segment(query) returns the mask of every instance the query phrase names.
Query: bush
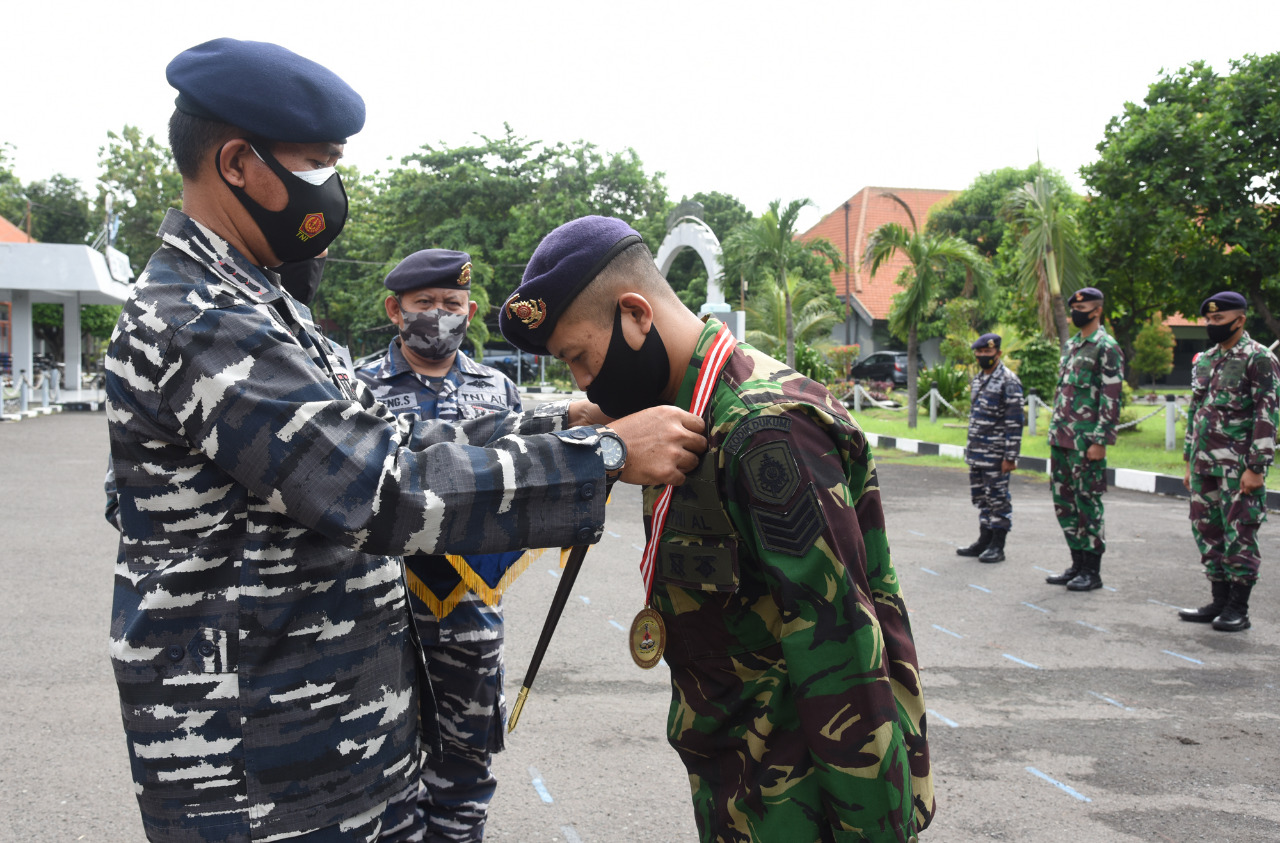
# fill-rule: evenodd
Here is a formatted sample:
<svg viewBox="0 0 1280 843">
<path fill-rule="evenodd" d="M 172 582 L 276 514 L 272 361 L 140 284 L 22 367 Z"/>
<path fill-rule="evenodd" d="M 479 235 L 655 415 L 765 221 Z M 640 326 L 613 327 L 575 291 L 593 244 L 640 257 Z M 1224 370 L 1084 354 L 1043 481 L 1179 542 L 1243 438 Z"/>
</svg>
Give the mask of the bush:
<svg viewBox="0 0 1280 843">
<path fill-rule="evenodd" d="M 1016 371 L 1023 385 L 1025 394 L 1029 394 L 1032 388 L 1036 389 L 1041 400 L 1052 405 L 1057 383 L 1061 358 L 1060 348 L 1056 342 L 1043 338 L 1036 338 L 1026 343 L 1020 352 Z"/>
<path fill-rule="evenodd" d="M 829 365 L 818 351 L 800 340 L 795 342 L 795 369 L 801 374 L 817 382 L 824 383 L 834 381 L 837 375 L 836 371 Z"/>
<path fill-rule="evenodd" d="M 964 367 L 941 363 L 923 370 L 919 376 L 919 390 L 921 394 L 926 395 L 932 382 L 937 382 L 938 390 L 944 399 L 953 404 L 968 398 L 969 394 L 970 377 L 968 371 Z"/>
<path fill-rule="evenodd" d="M 840 378 L 846 377 L 853 363 L 857 361 L 860 355 L 860 344 L 856 344 L 834 346 L 827 350 L 827 356 L 832 362 Z"/>
</svg>

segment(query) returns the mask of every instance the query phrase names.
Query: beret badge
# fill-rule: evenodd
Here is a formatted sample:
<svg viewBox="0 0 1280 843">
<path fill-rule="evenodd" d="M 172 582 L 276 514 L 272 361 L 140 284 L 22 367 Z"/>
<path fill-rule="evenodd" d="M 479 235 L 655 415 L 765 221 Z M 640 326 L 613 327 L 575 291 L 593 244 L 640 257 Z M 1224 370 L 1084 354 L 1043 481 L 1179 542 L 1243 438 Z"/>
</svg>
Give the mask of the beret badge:
<svg viewBox="0 0 1280 843">
<path fill-rule="evenodd" d="M 986 344 L 988 348 L 994 348 L 995 346 L 995 340 L 993 339 L 988 339 Z"/>
<path fill-rule="evenodd" d="M 297 237 L 304 242 L 314 237 L 322 232 L 326 227 L 324 217 L 322 213 L 310 213 L 305 216 L 297 233 Z"/>
<path fill-rule="evenodd" d="M 1080 302 L 1078 301 L 1083 301 L 1084 297 L 1083 293 L 1082 292 L 1078 292 L 1075 297 L 1075 301 Z"/>
<path fill-rule="evenodd" d="M 467 262 L 463 266 L 457 280 L 458 286 L 467 286 L 470 282 L 471 278 L 472 266 L 471 262 Z"/>
<path fill-rule="evenodd" d="M 523 323 L 531 330 L 539 327 L 548 315 L 544 299 L 528 300 L 517 300 L 514 296 L 507 302 L 507 312 L 515 319 Z"/>
<path fill-rule="evenodd" d="M 1213 312 L 1217 312 L 1219 309 L 1217 302 L 1213 301 L 1210 301 L 1207 306 L 1207 310 L 1212 313 Z"/>
</svg>

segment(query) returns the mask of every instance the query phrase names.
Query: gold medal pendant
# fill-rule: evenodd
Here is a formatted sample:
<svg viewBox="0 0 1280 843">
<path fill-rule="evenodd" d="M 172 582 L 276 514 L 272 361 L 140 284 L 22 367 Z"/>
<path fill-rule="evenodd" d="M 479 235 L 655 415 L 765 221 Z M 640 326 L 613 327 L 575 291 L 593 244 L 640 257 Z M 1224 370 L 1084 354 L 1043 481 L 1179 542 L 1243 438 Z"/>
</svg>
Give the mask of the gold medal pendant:
<svg viewBox="0 0 1280 843">
<path fill-rule="evenodd" d="M 658 612 L 651 608 L 646 607 L 638 613 L 631 626 L 629 639 L 631 655 L 637 666 L 643 669 L 650 669 L 657 665 L 663 654 L 665 647 L 665 626 Z"/>
</svg>

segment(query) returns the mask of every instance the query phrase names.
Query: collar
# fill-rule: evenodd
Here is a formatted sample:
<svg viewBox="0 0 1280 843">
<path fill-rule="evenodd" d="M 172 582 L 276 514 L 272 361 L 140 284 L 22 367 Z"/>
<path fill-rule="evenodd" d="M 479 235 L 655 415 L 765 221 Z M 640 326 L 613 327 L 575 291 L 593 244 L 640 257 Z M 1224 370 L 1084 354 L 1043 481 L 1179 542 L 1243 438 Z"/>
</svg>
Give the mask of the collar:
<svg viewBox="0 0 1280 843">
<path fill-rule="evenodd" d="M 1081 344 L 1099 341 L 1101 335 L 1105 334 L 1106 330 L 1105 326 L 1100 324 L 1098 328 L 1091 334 L 1086 337 L 1082 332 L 1078 332 L 1071 338 L 1079 344 Z"/>
<path fill-rule="evenodd" d="M 376 376 L 383 380 L 390 380 L 402 374 L 417 375 L 406 359 L 400 346 L 398 337 L 394 337 L 389 343 L 388 352 L 383 358 L 376 371 Z M 443 377 L 447 379 L 455 375 L 463 375 L 470 379 L 489 379 L 494 375 L 491 370 L 459 351 L 456 353 L 453 365 Z"/>
<path fill-rule="evenodd" d="M 282 297 L 277 285 L 263 269 L 253 264 L 241 253 L 213 231 L 175 208 L 168 208 L 158 233 L 165 245 L 177 249 L 208 268 L 219 277 L 224 286 L 237 291 L 252 302 L 268 302 Z"/>
<path fill-rule="evenodd" d="M 1239 340 L 1229 349 L 1223 349 L 1221 345 L 1216 344 L 1206 351 L 1206 354 L 1216 356 L 1220 355 L 1229 356 L 1243 350 L 1253 342 L 1247 330 L 1243 331 Z"/>
<path fill-rule="evenodd" d="M 722 323 L 714 318 L 708 318 L 705 323 L 697 341 L 694 352 L 691 358 L 675 398 L 673 404 L 682 409 L 688 409 L 692 402 L 693 392 L 706 355 L 715 337 L 722 327 Z"/>
</svg>

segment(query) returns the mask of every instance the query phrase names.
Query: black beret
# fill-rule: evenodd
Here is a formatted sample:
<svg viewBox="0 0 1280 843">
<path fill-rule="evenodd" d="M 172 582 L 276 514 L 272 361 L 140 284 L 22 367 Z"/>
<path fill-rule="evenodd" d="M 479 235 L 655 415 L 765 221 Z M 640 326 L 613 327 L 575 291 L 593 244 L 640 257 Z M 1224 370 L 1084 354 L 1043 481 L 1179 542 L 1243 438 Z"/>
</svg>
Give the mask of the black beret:
<svg viewBox="0 0 1280 843">
<path fill-rule="evenodd" d="M 536 355 L 547 355 L 546 343 L 553 332 L 558 319 L 581 292 L 618 254 L 628 247 L 644 241 L 638 232 L 620 219 L 600 216 L 586 216 L 561 225 L 546 236 L 535 250 L 524 272 L 522 283 L 504 304 L 499 313 L 499 327 L 504 337 L 516 347 Z"/>
<path fill-rule="evenodd" d="M 283 47 L 270 43 L 221 38 L 202 43 L 177 55 L 166 68 L 167 81 L 179 92 L 175 102 L 178 110 L 191 115 L 236 126 L 268 140 L 299 143 L 342 142 L 360 131 L 365 122 L 365 104 L 360 95 L 332 71 Z"/>
<path fill-rule="evenodd" d="M 424 288 L 443 288 L 469 291 L 472 266 L 470 256 L 465 252 L 443 249 L 428 249 L 415 252 L 400 262 L 385 278 L 384 284 L 388 290 L 399 293 Z"/>
<path fill-rule="evenodd" d="M 981 336 L 971 344 L 971 348 L 975 350 L 983 348 L 993 348 L 999 350 L 1001 347 L 1001 336 L 994 333 L 986 333 Z"/>
<path fill-rule="evenodd" d="M 1072 294 L 1068 303 L 1073 304 L 1078 302 L 1099 301 L 1104 298 L 1102 292 L 1096 288 L 1092 287 L 1085 287 Z"/>
<path fill-rule="evenodd" d="M 1200 315 L 1206 315 L 1213 312 L 1236 310 L 1247 310 L 1247 300 L 1240 294 L 1229 291 L 1221 291 L 1204 300 L 1200 307 Z"/>
</svg>

